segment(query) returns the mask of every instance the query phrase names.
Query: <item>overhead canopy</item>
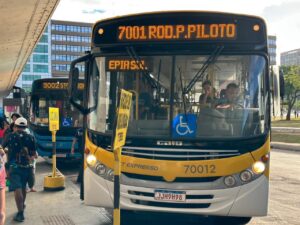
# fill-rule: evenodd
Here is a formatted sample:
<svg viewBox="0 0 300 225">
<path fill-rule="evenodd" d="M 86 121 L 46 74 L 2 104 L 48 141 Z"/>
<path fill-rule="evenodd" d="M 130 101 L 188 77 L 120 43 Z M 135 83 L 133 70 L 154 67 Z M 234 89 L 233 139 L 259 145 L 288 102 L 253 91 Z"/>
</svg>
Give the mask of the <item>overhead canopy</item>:
<svg viewBox="0 0 300 225">
<path fill-rule="evenodd" d="M 59 2 L 59 0 L 28 0 L 24 1 L 16 0 L 0 0 L 0 19 L 1 23 L 0 28 L 0 97 L 7 95 L 16 82 L 21 73 L 23 68 L 45 28 L 50 18 Z"/>
</svg>

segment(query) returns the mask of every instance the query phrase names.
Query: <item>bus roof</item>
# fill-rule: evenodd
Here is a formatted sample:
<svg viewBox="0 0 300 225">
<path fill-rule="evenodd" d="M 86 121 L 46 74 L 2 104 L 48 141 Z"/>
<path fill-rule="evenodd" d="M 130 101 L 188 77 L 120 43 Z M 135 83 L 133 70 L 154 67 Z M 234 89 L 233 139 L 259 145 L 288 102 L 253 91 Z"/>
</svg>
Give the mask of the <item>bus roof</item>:
<svg viewBox="0 0 300 225">
<path fill-rule="evenodd" d="M 102 23 L 111 21 L 115 21 L 120 19 L 124 19 L 133 17 L 146 16 L 153 16 L 163 14 L 179 14 L 183 13 L 194 14 L 210 14 L 217 15 L 215 14 L 230 16 L 245 17 L 249 18 L 250 17 L 258 19 L 264 21 L 265 24 L 265 20 L 261 17 L 255 15 L 245 14 L 234 13 L 217 11 L 211 11 L 191 10 L 173 10 L 171 11 L 153 11 L 136 13 L 128 14 L 121 15 L 107 18 L 101 19 L 95 22 L 93 26 L 93 30 L 95 26 L 95 25 L 99 23 Z"/>
</svg>

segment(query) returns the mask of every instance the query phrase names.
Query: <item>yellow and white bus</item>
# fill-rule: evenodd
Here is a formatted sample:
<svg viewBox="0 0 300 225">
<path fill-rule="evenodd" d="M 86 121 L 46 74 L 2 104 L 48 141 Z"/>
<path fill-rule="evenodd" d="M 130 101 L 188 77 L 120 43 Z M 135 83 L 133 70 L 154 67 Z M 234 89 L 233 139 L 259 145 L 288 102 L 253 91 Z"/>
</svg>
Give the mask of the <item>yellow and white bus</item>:
<svg viewBox="0 0 300 225">
<path fill-rule="evenodd" d="M 120 207 L 126 210 L 168 212 L 220 216 L 237 224 L 246 223 L 254 216 L 266 216 L 268 207 L 270 132 L 270 102 L 269 63 L 267 45 L 267 35 L 265 22 L 260 18 L 252 16 L 213 12 L 179 11 L 148 13 L 118 17 L 97 22 L 93 27 L 91 52 L 72 62 L 70 76 L 70 90 L 72 104 L 86 115 L 86 132 L 85 147 L 87 154 L 84 171 L 84 202 L 89 205 L 113 208 L 113 170 L 114 156 L 111 148 L 113 129 L 119 90 L 124 89 L 133 93 L 133 99 L 126 142 L 122 150 L 122 166 Z M 83 105 L 78 104 L 75 87 L 78 79 L 78 71 L 76 67 L 85 63 L 85 100 Z M 234 88 L 234 93 L 228 90 Z"/>
</svg>

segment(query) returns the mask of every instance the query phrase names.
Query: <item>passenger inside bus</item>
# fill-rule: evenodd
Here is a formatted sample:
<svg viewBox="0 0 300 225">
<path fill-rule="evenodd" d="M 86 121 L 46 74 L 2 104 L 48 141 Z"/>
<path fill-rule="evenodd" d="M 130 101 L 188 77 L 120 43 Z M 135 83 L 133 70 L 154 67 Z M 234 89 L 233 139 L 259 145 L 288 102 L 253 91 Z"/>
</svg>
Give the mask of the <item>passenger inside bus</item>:
<svg viewBox="0 0 300 225">
<path fill-rule="evenodd" d="M 243 106 L 238 102 L 239 98 L 239 86 L 235 83 L 232 82 L 227 85 L 224 98 L 220 99 L 216 106 L 217 109 L 228 109 L 239 108 L 243 108 Z"/>
<path fill-rule="evenodd" d="M 214 106 L 217 100 L 216 91 L 216 89 L 212 87 L 211 81 L 209 80 L 207 80 L 203 82 L 202 87 L 203 92 L 200 96 L 199 101 L 200 105 L 202 105 L 212 107 Z"/>
<path fill-rule="evenodd" d="M 139 119 L 147 119 L 145 120 L 152 118 L 153 108 L 153 96 L 151 95 L 152 91 L 150 85 L 148 85 L 144 79 L 140 79 L 139 82 L 139 87 L 140 93 L 138 97 L 139 111 Z"/>
</svg>

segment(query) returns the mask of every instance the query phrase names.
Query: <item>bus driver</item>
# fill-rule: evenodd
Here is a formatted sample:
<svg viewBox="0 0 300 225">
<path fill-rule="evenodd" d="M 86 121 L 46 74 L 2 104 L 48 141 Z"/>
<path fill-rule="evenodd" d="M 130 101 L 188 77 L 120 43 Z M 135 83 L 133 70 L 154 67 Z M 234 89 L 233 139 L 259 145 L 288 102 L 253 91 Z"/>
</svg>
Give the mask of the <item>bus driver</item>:
<svg viewBox="0 0 300 225">
<path fill-rule="evenodd" d="M 238 103 L 239 95 L 239 86 L 235 83 L 229 83 L 226 88 L 225 94 L 225 98 L 222 99 L 221 98 L 219 102 L 216 106 L 217 109 L 228 109 L 239 108 L 243 108 L 243 106 Z"/>
</svg>

